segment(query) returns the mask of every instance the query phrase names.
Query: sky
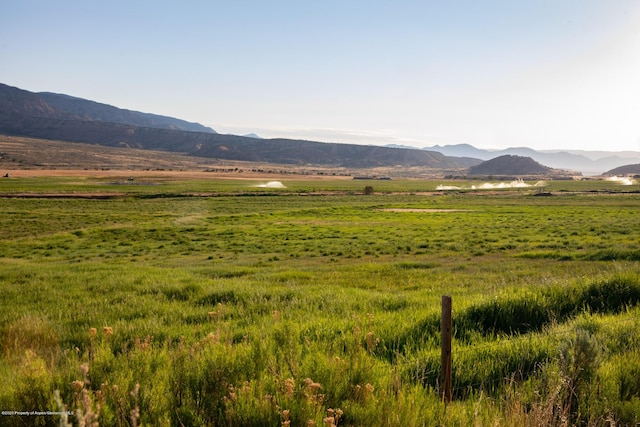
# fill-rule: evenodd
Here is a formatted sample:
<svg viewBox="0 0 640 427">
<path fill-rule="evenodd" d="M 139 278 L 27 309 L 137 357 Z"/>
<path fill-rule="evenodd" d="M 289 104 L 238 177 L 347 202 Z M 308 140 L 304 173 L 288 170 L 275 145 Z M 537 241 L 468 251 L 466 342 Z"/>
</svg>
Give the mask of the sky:
<svg viewBox="0 0 640 427">
<path fill-rule="evenodd" d="M 220 133 L 257 134 L 266 138 L 285 137 L 330 142 L 424 147 L 465 143 L 488 149 L 526 146 L 536 149 L 631 150 L 640 152 L 640 0 L 439 0 L 405 1 L 315 0 L 195 1 L 97 0 L 67 1 L 3 0 L 0 15 L 0 82 L 26 90 L 62 93 L 130 109 L 175 117 L 209 126 Z"/>
</svg>

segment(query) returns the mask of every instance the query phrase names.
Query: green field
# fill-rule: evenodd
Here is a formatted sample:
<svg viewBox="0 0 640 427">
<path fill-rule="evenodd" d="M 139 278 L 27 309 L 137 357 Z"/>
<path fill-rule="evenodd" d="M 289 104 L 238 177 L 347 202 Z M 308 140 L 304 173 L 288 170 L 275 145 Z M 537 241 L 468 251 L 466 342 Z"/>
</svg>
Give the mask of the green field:
<svg viewBox="0 0 640 427">
<path fill-rule="evenodd" d="M 30 411 L 72 411 L 68 423 L 109 425 L 260 426 L 434 426 L 637 425 L 640 416 L 640 187 L 601 181 L 556 181 L 543 185 L 552 197 L 537 197 L 535 186 L 488 192 L 468 190 L 474 183 L 422 181 L 290 180 L 280 189 L 254 187 L 266 181 L 230 180 L 175 181 L 163 180 L 124 182 L 78 178 L 0 180 L 0 297 L 1 305 L 0 410 L 19 412 L 1 416 L 1 425 L 61 425 L 60 415 L 23 414 Z M 440 398 L 440 296 L 453 297 L 453 402 L 445 405 Z M 466 187 L 456 192 L 435 192 L 438 185 Z M 375 194 L 363 195 L 365 185 L 374 186 Z"/>
</svg>

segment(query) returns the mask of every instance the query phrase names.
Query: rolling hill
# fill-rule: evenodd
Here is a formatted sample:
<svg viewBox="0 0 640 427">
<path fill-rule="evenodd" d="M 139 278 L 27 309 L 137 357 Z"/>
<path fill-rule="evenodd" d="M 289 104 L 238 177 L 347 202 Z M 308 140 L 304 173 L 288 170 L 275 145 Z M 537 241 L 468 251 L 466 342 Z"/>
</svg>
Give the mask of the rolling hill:
<svg viewBox="0 0 640 427">
<path fill-rule="evenodd" d="M 624 165 L 610 170 L 602 174 L 608 176 L 618 176 L 622 175 L 623 176 L 640 175 L 640 164 L 632 164 L 628 165 Z"/>
<path fill-rule="evenodd" d="M 503 155 L 469 168 L 468 175 L 504 175 L 521 176 L 542 175 L 550 173 L 552 169 L 542 165 L 529 157 L 510 155 Z"/>
</svg>

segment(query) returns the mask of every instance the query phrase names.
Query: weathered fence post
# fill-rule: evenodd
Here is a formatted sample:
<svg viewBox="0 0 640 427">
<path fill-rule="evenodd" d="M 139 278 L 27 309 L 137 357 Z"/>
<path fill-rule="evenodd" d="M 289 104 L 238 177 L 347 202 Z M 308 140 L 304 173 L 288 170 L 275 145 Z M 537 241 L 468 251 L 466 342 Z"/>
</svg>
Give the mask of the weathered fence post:
<svg viewBox="0 0 640 427">
<path fill-rule="evenodd" d="M 445 295 L 442 298 L 441 329 L 441 373 L 442 399 L 445 403 L 449 403 L 452 398 L 452 354 L 451 350 L 452 338 L 452 300 L 451 296 Z"/>
</svg>

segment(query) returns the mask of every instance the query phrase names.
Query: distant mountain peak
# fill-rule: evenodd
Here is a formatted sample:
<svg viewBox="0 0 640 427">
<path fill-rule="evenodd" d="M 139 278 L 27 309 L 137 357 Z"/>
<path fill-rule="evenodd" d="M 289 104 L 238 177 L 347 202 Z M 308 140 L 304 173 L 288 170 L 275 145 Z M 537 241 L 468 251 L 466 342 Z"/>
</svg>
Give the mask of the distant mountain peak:
<svg viewBox="0 0 640 427">
<path fill-rule="evenodd" d="M 245 137 L 257 139 L 265 139 L 260 136 L 254 133 L 248 133 L 250 134 L 242 135 Z"/>
</svg>

